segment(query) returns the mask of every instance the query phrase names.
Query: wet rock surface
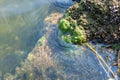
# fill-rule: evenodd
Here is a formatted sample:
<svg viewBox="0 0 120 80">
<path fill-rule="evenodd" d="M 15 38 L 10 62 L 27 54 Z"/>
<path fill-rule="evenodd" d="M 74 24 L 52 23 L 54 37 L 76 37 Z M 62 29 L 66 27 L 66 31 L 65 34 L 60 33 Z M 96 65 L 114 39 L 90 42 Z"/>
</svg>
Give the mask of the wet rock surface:
<svg viewBox="0 0 120 80">
<path fill-rule="evenodd" d="M 72 19 L 77 21 L 78 25 L 81 25 L 85 29 L 88 40 L 97 42 L 101 43 L 112 44 L 119 43 L 120 41 L 120 23 L 119 25 L 120 19 L 120 1 L 116 0 L 107 0 L 103 1 L 99 0 L 93 1 L 95 0 L 83 0 L 85 1 L 81 1 L 81 3 L 77 3 L 72 6 L 71 7 L 67 9 L 66 14 L 72 18 Z"/>
</svg>

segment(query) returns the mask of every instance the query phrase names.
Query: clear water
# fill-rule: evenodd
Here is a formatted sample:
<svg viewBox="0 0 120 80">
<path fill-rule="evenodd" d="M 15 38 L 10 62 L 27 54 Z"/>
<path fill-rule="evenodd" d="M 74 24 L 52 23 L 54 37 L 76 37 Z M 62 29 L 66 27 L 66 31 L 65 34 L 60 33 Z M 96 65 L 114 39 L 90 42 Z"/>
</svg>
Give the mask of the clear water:
<svg viewBox="0 0 120 80">
<path fill-rule="evenodd" d="M 37 78 L 26 78 L 27 74 L 26 76 L 27 70 L 24 74 L 22 80 L 73 80 L 106 80 L 109 78 L 108 77 L 100 66 L 94 54 L 88 49 L 84 46 L 82 46 L 78 47 L 70 44 L 67 44 L 61 40 L 58 36 L 59 35 L 59 31 L 56 24 L 53 24 L 59 19 L 64 12 L 66 8 L 67 8 L 74 3 L 69 0 L 33 0 L 35 1 L 29 0 L 4 0 L 0 0 L 0 76 L 1 80 L 8 80 L 4 78 L 7 73 L 14 75 L 17 75 L 17 71 L 16 70 L 18 66 L 22 69 L 26 68 L 25 66 L 26 64 L 28 69 L 28 65 L 33 64 L 31 63 L 28 64 L 24 61 L 29 59 L 29 54 L 31 54 L 31 50 L 33 53 L 33 49 L 38 41 L 39 40 L 43 38 L 45 38 L 46 41 L 44 46 L 48 46 L 50 48 L 52 55 L 52 60 L 57 62 L 57 66 L 59 66 L 56 72 L 50 72 L 47 68 L 47 72 L 49 72 L 49 77 L 47 74 L 47 76 L 41 75 L 47 78 L 40 77 L 36 79 Z M 37 71 L 37 72 L 33 70 L 35 72 L 36 72 L 34 76 L 38 77 L 39 76 L 41 71 Z M 56 75 L 60 74 L 59 73 L 64 75 L 61 75 L 62 77 L 57 78 Z M 103 55 L 104 57 L 104 55 L 101 51 L 101 50 L 97 50 Z M 111 59 L 114 59 L 114 55 L 111 55 Z M 99 49 L 99 45 L 93 45 L 95 46 Z M 42 50 L 46 52 L 49 51 L 47 50 L 49 49 Z M 106 51 L 107 55 L 110 55 L 110 53 Z M 41 49 L 40 53 L 44 53 Z M 9 78 L 9 80 L 14 80 L 12 79 L 14 78 Z M 19 80 L 18 78 L 13 79 L 15 80 Z M 21 62 L 23 62 L 23 65 L 21 65 Z M 116 72 L 116 66 L 114 69 Z M 49 15 L 53 14 L 53 16 Z M 53 22 L 49 22 L 49 20 Z M 45 72 L 41 73 L 41 74 L 45 73 Z M 60 16 L 60 17 L 58 17 L 56 16 Z M 47 21 L 44 20 L 48 20 L 48 22 Z M 44 42 L 43 40 L 42 43 Z"/>
<path fill-rule="evenodd" d="M 43 31 L 43 21 L 46 15 L 48 14 L 50 3 L 47 2 L 49 1 L 37 0 L 32 1 L 26 0 L 21 0 L 23 1 L 17 0 L 0 0 L 0 72 L 4 73 L 8 72 L 12 72 L 16 66 L 17 65 L 19 65 L 20 61 L 25 58 L 29 51 L 31 51 L 35 44 L 38 39 L 42 35 Z"/>
</svg>

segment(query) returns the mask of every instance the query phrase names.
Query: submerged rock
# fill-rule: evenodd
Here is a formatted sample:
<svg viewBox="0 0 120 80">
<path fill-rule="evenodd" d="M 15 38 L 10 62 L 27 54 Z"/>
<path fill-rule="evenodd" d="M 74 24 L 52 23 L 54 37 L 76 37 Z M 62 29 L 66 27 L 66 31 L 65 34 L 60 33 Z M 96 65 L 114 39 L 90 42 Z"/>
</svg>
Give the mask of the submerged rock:
<svg viewBox="0 0 120 80">
<path fill-rule="evenodd" d="M 76 44 L 79 45 L 86 42 L 86 41 L 90 41 L 99 43 L 103 43 L 112 45 L 114 48 L 114 46 L 120 49 L 120 45 L 116 46 L 116 44 L 120 44 L 120 1 L 118 0 L 82 0 L 79 2 L 77 2 L 72 6 L 67 9 L 65 15 L 59 22 L 59 24 L 60 24 L 62 19 L 68 20 L 65 22 L 64 20 L 64 26 L 62 25 L 59 25 L 59 27 L 60 31 L 64 34 L 61 35 L 65 37 L 62 37 L 63 40 L 68 43 L 72 43 L 76 45 Z M 72 21 L 76 22 L 76 25 L 74 27 L 71 25 L 65 25 L 68 23 L 73 23 Z M 71 31 L 69 27 L 72 27 L 72 29 Z M 73 35 L 76 34 L 76 35 L 74 38 Z M 118 72 L 120 73 L 120 69 Z M 80 39 L 77 38 L 79 37 Z M 73 0 L 75 1 L 77 0 Z M 75 32 L 76 31 L 78 32 Z"/>
<path fill-rule="evenodd" d="M 55 59 L 55 56 L 53 56 L 52 49 L 47 45 L 48 41 L 48 38 L 51 33 L 53 29 L 53 26 L 49 26 L 52 25 L 56 25 L 58 21 L 58 19 L 62 17 L 62 14 L 60 13 L 55 13 L 51 14 L 45 18 L 44 22 L 46 25 L 46 34 L 42 37 L 39 39 L 34 48 L 28 55 L 28 57 L 23 61 L 22 61 L 20 66 L 16 67 L 15 74 L 7 73 L 6 75 L 5 73 L 4 80 L 65 80 L 65 75 L 62 74 L 57 62 L 57 61 L 53 60 Z M 1 74 L 0 76 L 1 78 Z M 55 16 L 57 17 L 54 17 Z"/>
</svg>

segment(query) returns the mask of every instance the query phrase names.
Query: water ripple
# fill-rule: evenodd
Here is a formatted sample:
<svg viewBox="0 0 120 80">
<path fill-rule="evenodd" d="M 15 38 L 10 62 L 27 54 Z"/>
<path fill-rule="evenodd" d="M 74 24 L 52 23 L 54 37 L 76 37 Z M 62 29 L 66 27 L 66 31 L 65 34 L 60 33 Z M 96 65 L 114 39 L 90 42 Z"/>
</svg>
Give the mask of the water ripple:
<svg viewBox="0 0 120 80">
<path fill-rule="evenodd" d="M 79 80 L 95 80 L 99 79 L 102 80 L 106 80 L 106 76 L 102 74 L 105 74 L 101 67 L 100 68 L 98 61 L 97 63 L 97 59 L 96 59 L 94 54 L 89 50 L 83 46 L 78 47 L 72 44 L 68 44 L 61 40 L 58 28 L 55 28 L 51 34 L 50 35 L 48 41 L 49 41 L 48 44 L 51 48 L 55 56 L 56 54 L 57 58 L 58 62 L 59 60 L 59 64 L 65 68 L 63 68 L 64 74 L 68 75 L 67 76 L 67 79 L 70 80 L 76 80 L 76 76 Z"/>
<path fill-rule="evenodd" d="M 67 8 L 73 4 L 73 1 L 71 0 L 52 0 L 53 4 L 58 7 L 65 8 Z"/>
</svg>

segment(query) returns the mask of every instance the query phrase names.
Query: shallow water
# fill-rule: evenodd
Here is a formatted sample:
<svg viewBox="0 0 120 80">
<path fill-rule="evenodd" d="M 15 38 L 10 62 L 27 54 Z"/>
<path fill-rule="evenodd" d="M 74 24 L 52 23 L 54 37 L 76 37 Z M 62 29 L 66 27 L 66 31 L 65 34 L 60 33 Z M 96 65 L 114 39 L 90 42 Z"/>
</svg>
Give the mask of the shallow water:
<svg viewBox="0 0 120 80">
<path fill-rule="evenodd" d="M 109 78 L 108 77 L 101 67 L 100 67 L 98 62 L 93 53 L 88 49 L 84 46 L 77 47 L 77 46 L 71 44 L 67 44 L 60 39 L 59 36 L 59 31 L 56 24 L 57 23 L 56 19 L 59 20 L 59 18 L 63 15 L 66 8 L 67 8 L 74 3 L 69 1 L 71 0 L 34 0 L 35 1 L 25 0 L 22 1 L 18 0 L 17 1 L 11 0 L 0 0 L 0 51 L 0 75 L 1 79 L 0 80 L 4 80 L 5 74 L 9 73 L 15 75 L 17 74 L 16 69 L 17 65 L 24 69 L 25 65 L 28 65 L 23 61 L 28 59 L 31 52 L 36 45 L 36 42 L 39 47 L 42 44 L 38 45 L 39 42 L 38 39 L 40 40 L 45 37 L 45 43 L 43 40 L 42 42 L 44 45 L 49 47 L 51 51 L 53 57 L 49 57 L 53 59 L 52 60 L 57 62 L 57 66 L 61 67 L 56 69 L 59 73 L 64 74 L 64 79 L 59 79 L 62 80 L 106 80 Z M 55 73 L 49 73 L 50 77 L 45 76 L 47 80 L 57 80 Z M 97 44 L 99 45 L 94 45 L 92 46 L 97 46 L 96 49 L 104 56 L 102 57 L 106 56 L 101 51 L 99 47 L 102 45 Z M 110 54 L 106 49 L 105 51 L 106 55 L 110 55 L 113 60 L 115 54 L 111 55 Z M 40 76 L 40 74 L 39 70 L 35 76 Z M 21 62 L 23 62 L 24 66 L 21 65 Z M 116 71 L 116 67 L 112 69 L 114 69 L 114 71 Z M 25 78 L 23 80 L 30 80 Z M 38 80 L 40 79 L 34 79 L 31 80 Z M 45 49 L 46 52 L 49 49 Z M 24 77 L 26 77 L 26 74 L 24 74 Z M 39 78 L 42 79 L 44 80 L 44 78 Z M 14 80 L 18 80 L 17 78 Z M 50 15 L 53 14 L 52 16 Z M 56 75 L 58 74 L 57 72 Z"/>
<path fill-rule="evenodd" d="M 20 61 L 25 58 L 29 51 L 31 51 L 35 44 L 38 39 L 42 35 L 43 31 L 43 20 L 48 13 L 50 4 L 48 1 L 36 0 L 32 1 L 26 0 L 21 1 L 19 0 L 16 1 L 12 0 L 0 0 L 0 35 L 0 72 L 4 73 L 8 72 L 12 72 L 16 66 L 17 65 L 19 65 Z"/>
</svg>

